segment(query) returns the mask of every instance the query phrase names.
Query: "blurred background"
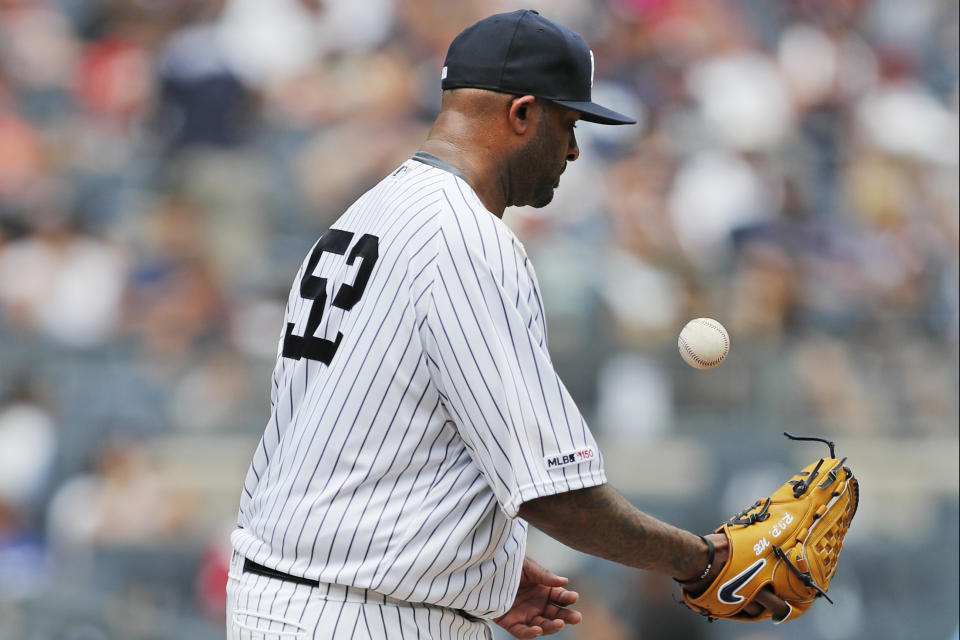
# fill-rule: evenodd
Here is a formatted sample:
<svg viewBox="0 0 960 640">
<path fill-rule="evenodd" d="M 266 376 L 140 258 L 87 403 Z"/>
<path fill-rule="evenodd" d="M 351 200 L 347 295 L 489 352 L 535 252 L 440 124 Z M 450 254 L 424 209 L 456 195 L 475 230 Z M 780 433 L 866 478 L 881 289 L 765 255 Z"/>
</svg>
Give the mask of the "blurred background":
<svg viewBox="0 0 960 640">
<path fill-rule="evenodd" d="M 640 120 L 635 127 L 579 126 L 581 157 L 566 173 L 553 203 L 543 210 L 509 209 L 505 217 L 526 245 L 544 290 L 554 361 L 601 442 L 611 482 L 643 509 L 678 525 L 704 533 L 826 451 L 818 444 L 787 442 L 782 430 L 831 437 L 861 479 L 862 498 L 831 593 L 838 606 L 821 603 L 789 626 L 710 624 L 676 604 L 673 581 L 582 556 L 533 532 L 529 553 L 574 581 L 587 620 L 558 639 L 957 639 L 958 601 L 958 9 L 956 0 L 472 0 L 0 0 L 0 640 L 222 639 L 226 564 L 242 479 L 268 416 L 268 390 L 288 287 L 310 245 L 348 204 L 416 150 L 439 106 L 439 72 L 448 41 L 467 24 L 496 11 L 530 7 L 583 33 L 596 53 L 595 99 Z M 731 333 L 732 353 L 720 368 L 703 373 L 684 366 L 675 348 L 679 328 L 698 315 L 720 319 Z"/>
</svg>

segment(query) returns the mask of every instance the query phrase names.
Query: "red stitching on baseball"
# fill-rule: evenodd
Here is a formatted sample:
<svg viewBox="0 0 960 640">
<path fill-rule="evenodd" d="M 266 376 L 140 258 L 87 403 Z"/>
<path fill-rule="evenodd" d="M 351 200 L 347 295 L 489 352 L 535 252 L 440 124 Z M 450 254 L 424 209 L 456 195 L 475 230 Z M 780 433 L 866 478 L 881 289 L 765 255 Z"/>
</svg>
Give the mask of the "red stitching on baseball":
<svg viewBox="0 0 960 640">
<path fill-rule="evenodd" d="M 729 350 L 729 341 L 725 331 L 718 323 L 712 322 L 706 319 L 695 319 L 693 323 L 705 325 L 718 332 L 723 340 L 724 344 L 724 349 L 719 358 L 713 361 L 706 361 L 701 358 L 692 350 L 684 339 L 680 337 L 679 341 L 682 345 L 684 349 L 694 361 L 703 366 L 708 367 L 715 366 L 723 361 Z"/>
<path fill-rule="evenodd" d="M 690 356 L 694 360 L 699 364 L 706 366 L 710 366 L 713 364 L 719 363 L 719 359 L 716 363 L 709 362 L 702 359 L 692 350 L 684 339 L 680 337 L 680 342 L 686 351 Z"/>
</svg>

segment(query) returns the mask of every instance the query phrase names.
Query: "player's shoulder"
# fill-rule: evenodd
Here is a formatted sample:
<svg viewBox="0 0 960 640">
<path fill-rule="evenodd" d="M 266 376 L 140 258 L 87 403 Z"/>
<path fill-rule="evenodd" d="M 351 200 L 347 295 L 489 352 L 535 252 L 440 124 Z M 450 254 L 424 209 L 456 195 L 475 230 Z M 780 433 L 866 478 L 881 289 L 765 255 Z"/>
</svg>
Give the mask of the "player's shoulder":
<svg viewBox="0 0 960 640">
<path fill-rule="evenodd" d="M 441 172 L 408 159 L 394 169 L 362 195 L 333 223 L 332 227 L 362 233 L 369 233 L 384 239 L 401 239 L 399 248 L 405 246 L 407 238 L 429 232 L 437 225 L 433 221 L 440 212 L 445 175 Z"/>
<path fill-rule="evenodd" d="M 421 203 L 428 207 L 430 219 L 424 231 L 435 238 L 434 251 L 445 253 L 459 263 L 469 256 L 471 262 L 477 261 L 502 263 L 506 260 L 525 262 L 526 255 L 521 242 L 510 228 L 502 220 L 487 209 L 464 177 L 454 168 L 428 154 L 419 154 L 409 159 L 389 174 L 382 184 L 391 191 L 390 198 L 409 202 L 412 193 L 417 194 L 418 204 L 414 207 L 405 206 L 406 209 L 421 209 Z"/>
<path fill-rule="evenodd" d="M 428 203 L 435 203 L 439 205 L 444 184 L 447 180 L 447 174 L 434 168 L 418 162 L 411 158 L 401 164 L 384 178 L 381 182 L 368 193 L 374 198 L 388 201 L 392 207 L 400 206 L 417 209 Z"/>
</svg>

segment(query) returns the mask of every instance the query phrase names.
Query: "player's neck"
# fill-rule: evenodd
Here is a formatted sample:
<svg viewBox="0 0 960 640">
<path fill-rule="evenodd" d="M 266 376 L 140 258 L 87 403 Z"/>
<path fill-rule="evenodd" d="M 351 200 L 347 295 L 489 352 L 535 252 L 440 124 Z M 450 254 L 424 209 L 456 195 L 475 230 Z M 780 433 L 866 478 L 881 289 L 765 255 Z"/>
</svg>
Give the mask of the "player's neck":
<svg viewBox="0 0 960 640">
<path fill-rule="evenodd" d="M 462 144 L 445 137 L 436 136 L 432 135 L 421 145 L 420 150 L 433 155 L 460 171 L 487 210 L 496 216 L 502 218 L 506 205 L 506 199 L 499 183 L 483 162 L 478 159 L 472 151 L 475 147 Z"/>
</svg>

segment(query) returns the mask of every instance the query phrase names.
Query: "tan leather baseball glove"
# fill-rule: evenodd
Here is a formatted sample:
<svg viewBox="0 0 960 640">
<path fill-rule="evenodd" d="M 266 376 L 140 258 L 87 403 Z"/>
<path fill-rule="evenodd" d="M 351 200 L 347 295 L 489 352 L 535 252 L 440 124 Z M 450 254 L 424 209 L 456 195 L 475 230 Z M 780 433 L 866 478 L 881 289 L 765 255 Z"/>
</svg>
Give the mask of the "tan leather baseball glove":
<svg viewBox="0 0 960 640">
<path fill-rule="evenodd" d="M 790 612 L 776 623 L 797 618 L 806 612 L 816 598 L 822 596 L 828 600 L 827 591 L 837 568 L 838 556 L 858 505 L 859 489 L 857 481 L 843 459 L 835 458 L 834 443 L 818 438 L 801 438 L 785 433 L 792 440 L 820 440 L 830 447 L 830 456 L 811 463 L 768 497 L 761 499 L 717 528 L 716 533 L 725 533 L 729 544 L 729 557 L 722 570 L 707 590 L 694 597 L 684 589 L 683 598 L 686 605 L 711 619 L 722 618 L 755 621 L 771 617 L 769 610 L 754 617 L 742 611 L 767 584 L 790 606 Z"/>
</svg>

